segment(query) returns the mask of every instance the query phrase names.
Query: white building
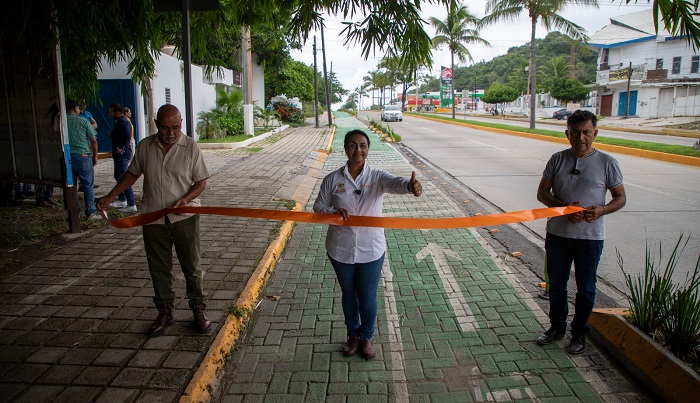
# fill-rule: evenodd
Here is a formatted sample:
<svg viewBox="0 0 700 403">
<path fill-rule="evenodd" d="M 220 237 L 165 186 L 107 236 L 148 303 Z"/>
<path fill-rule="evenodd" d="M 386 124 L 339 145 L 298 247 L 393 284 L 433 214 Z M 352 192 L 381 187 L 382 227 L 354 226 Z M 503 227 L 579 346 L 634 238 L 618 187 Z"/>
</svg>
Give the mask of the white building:
<svg viewBox="0 0 700 403">
<path fill-rule="evenodd" d="M 688 44 L 685 38 L 673 37 L 663 27 L 663 22 L 659 22 L 659 33 L 655 31 L 652 10 L 647 10 L 612 18 L 611 23 L 590 37 L 589 45 L 599 51 L 597 85 L 599 100 L 598 113 L 604 116 L 636 116 L 650 118 L 681 116 L 700 116 L 700 57 Z M 628 111 L 627 99 L 630 99 Z M 632 72 L 629 77 L 630 64 Z"/>
<path fill-rule="evenodd" d="M 115 102 L 132 109 L 132 122 L 135 127 L 135 135 L 137 142 L 150 134 L 147 122 L 155 117 L 148 117 L 147 99 L 140 86 L 131 80 L 131 76 L 128 72 L 128 61 L 122 60 L 111 66 L 104 58 L 101 62 L 102 69 L 98 77 L 100 85 L 99 94 L 102 102 L 100 106 L 94 105 L 88 108 L 98 123 L 98 142 L 101 152 L 110 151 L 110 142 L 107 132 L 113 124 L 106 111 L 109 104 Z M 184 116 L 185 110 L 184 62 L 173 56 L 172 49 L 166 47 L 159 53 L 152 80 L 152 99 L 155 112 L 162 104 L 171 104 L 177 106 Z M 198 114 L 216 106 L 216 87 L 228 90 L 236 87 L 240 88 L 240 73 L 224 68 L 208 77 L 203 66 L 191 65 L 192 105 L 195 128 Z M 255 105 L 265 108 L 264 89 L 264 68 L 256 62 L 256 57 L 254 53 L 252 70 L 253 80 L 253 101 Z M 187 125 L 184 118 L 182 132 L 187 133 Z M 200 137 L 193 129 L 195 141 Z"/>
</svg>

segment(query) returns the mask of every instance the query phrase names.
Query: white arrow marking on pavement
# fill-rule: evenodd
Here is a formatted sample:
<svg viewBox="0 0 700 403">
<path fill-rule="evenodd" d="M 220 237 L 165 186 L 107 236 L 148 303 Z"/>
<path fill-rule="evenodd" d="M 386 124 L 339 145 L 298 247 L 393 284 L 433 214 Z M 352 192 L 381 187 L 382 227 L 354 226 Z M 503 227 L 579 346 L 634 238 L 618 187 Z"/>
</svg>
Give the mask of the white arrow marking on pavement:
<svg viewBox="0 0 700 403">
<path fill-rule="evenodd" d="M 404 352 L 400 330 L 400 315 L 398 312 L 394 290 L 393 281 L 393 275 L 390 269 L 389 263 L 388 250 L 383 264 L 382 273 L 382 284 L 385 290 L 385 296 L 386 302 L 385 306 L 386 310 L 389 341 L 389 345 L 391 360 L 391 369 L 394 382 L 394 395 L 396 403 L 405 403 L 409 402 L 404 362 L 405 364 Z"/>
<path fill-rule="evenodd" d="M 448 296 L 448 301 L 452 307 L 462 331 L 474 331 L 479 327 L 466 301 L 455 276 L 450 266 L 447 261 L 447 255 L 461 261 L 459 254 L 449 249 L 446 249 L 434 243 L 430 243 L 415 255 L 418 261 L 424 260 L 428 255 L 432 255 L 434 264 L 442 281 L 443 286 Z"/>
</svg>

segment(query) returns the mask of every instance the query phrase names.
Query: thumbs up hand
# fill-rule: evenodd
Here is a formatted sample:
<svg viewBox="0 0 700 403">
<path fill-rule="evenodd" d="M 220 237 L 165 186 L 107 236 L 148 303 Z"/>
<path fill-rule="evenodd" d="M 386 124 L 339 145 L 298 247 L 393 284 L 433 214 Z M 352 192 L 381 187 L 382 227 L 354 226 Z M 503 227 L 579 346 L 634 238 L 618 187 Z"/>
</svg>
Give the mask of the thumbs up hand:
<svg viewBox="0 0 700 403">
<path fill-rule="evenodd" d="M 413 171 L 410 179 L 408 185 L 408 189 L 414 196 L 418 197 L 421 195 L 422 191 L 422 186 L 420 182 L 416 179 L 416 176 L 415 171 Z"/>
</svg>

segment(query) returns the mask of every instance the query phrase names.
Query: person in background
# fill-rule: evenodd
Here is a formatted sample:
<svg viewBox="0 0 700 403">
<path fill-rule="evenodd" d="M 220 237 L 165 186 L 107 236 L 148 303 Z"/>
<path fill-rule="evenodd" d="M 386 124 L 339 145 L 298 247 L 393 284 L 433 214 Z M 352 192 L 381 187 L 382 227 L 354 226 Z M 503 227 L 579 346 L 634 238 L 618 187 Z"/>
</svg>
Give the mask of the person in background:
<svg viewBox="0 0 700 403">
<path fill-rule="evenodd" d="M 132 125 L 123 114 L 124 110 L 121 105 L 114 103 L 109 106 L 109 113 L 111 118 L 116 121 L 113 128 L 110 132 L 112 143 L 112 157 L 114 164 L 114 180 L 119 181 L 126 171 L 132 158 L 131 135 Z M 119 208 L 121 212 L 128 213 L 132 213 L 137 211 L 134 194 L 132 187 L 129 187 L 119 194 L 118 199 L 109 205 L 110 207 Z"/>
<path fill-rule="evenodd" d="M 179 109 L 172 105 L 164 105 L 159 108 L 155 121 L 158 131 L 155 135 L 146 137 L 140 144 L 129 168 L 109 193 L 98 201 L 98 207 L 103 211 L 113 199 L 133 185 L 140 176 L 144 176 L 142 210 L 144 214 L 161 210 L 168 207 L 200 206 L 198 196 L 204 191 L 209 176 L 201 150 L 195 141 L 182 133 L 182 118 Z M 173 322 L 174 294 L 172 287 L 172 250 L 174 246 L 185 279 L 189 306 L 193 312 L 193 328 L 201 334 L 210 331 L 211 324 L 205 312 L 205 294 L 203 288 L 203 273 L 200 267 L 200 241 L 199 214 L 171 214 L 143 226 L 143 239 L 150 273 L 154 290 L 154 302 L 159 314 L 147 332 L 150 337 L 161 335 Z"/>
<path fill-rule="evenodd" d="M 87 219 L 92 220 L 102 220 L 102 215 L 96 214 L 96 210 L 94 196 L 94 167 L 98 163 L 96 133 L 94 129 L 87 120 L 79 116 L 80 110 L 78 103 L 74 100 L 68 100 L 65 102 L 67 117 L 67 125 L 71 156 L 71 165 L 74 178 L 77 178 L 84 193 L 84 199 Z"/>
<path fill-rule="evenodd" d="M 575 300 L 575 311 L 571 327 L 572 336 L 568 349 L 569 354 L 581 354 L 586 348 L 585 337 L 590 329 L 588 322 L 595 303 L 597 270 L 604 243 L 604 216 L 616 212 L 626 205 L 626 197 L 622 175 L 618 162 L 612 157 L 594 148 L 593 143 L 598 133 L 596 114 L 578 109 L 568 119 L 565 133 L 571 147 L 552 155 L 546 165 L 537 192 L 537 200 L 549 207 L 559 207 L 577 205 L 584 207 L 584 211 L 560 217 L 551 218 L 547 221 L 545 245 L 550 307 L 549 316 L 551 327 L 536 340 L 536 344 L 545 345 L 565 337 L 568 313 L 567 286 L 573 262 L 575 266 L 575 275 L 577 290 Z M 612 199 L 606 203 L 606 197 L 609 190 Z"/>
<path fill-rule="evenodd" d="M 377 305 L 376 294 L 386 250 L 386 242 L 383 228 L 357 227 L 330 225 L 327 233 L 326 248 L 329 259 L 335 271 L 342 293 L 342 304 L 347 332 L 347 342 L 343 349 L 343 355 L 352 356 L 359 351 L 367 359 L 375 357 L 376 351 L 371 342 L 373 336 L 377 314 Z M 344 166 L 328 175 L 323 179 L 318 196 L 313 207 L 313 212 L 340 215 L 347 221 L 350 215 L 382 216 L 383 198 L 384 193 L 401 194 L 411 193 L 418 198 L 422 192 L 422 186 L 413 173 L 411 179 L 395 176 L 383 170 L 373 168 L 366 163 L 370 142 L 368 135 L 363 130 L 352 130 L 345 135 L 344 147 L 348 160 Z"/>
<path fill-rule="evenodd" d="M 86 104 L 84 100 L 83 100 L 80 105 L 80 112 L 79 116 L 84 118 L 90 122 L 91 126 L 96 130 L 98 126 L 97 123 L 90 112 L 86 110 Z"/>
<path fill-rule="evenodd" d="M 50 185 L 36 185 L 35 200 L 37 207 L 49 207 L 57 205 L 59 203 L 52 199 L 54 187 Z"/>
<path fill-rule="evenodd" d="M 130 142 L 132 150 L 136 150 L 135 141 L 135 128 L 132 121 L 131 120 L 131 112 L 130 108 L 126 107 L 124 107 L 124 115 L 128 121 L 131 125 L 131 142 Z M 132 159 L 133 157 L 133 152 L 132 154 Z"/>
</svg>

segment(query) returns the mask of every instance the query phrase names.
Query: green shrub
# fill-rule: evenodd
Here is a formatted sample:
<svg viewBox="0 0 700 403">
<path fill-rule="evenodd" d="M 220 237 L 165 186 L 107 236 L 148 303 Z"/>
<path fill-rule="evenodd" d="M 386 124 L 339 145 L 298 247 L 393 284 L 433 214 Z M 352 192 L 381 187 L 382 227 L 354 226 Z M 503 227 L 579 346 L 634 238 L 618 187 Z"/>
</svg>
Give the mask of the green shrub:
<svg viewBox="0 0 700 403">
<path fill-rule="evenodd" d="M 280 121 L 287 123 L 300 124 L 304 122 L 304 115 L 300 109 L 287 102 L 281 101 L 280 102 L 276 102 L 272 105 L 278 116 Z"/>
<path fill-rule="evenodd" d="M 232 136 L 244 134 L 244 121 L 242 113 L 229 113 L 227 114 L 223 114 L 217 117 L 216 122 L 217 126 L 226 133 L 226 136 Z"/>
<path fill-rule="evenodd" d="M 645 333 L 655 338 L 660 337 L 660 341 L 675 355 L 683 360 L 695 357 L 700 349 L 700 258 L 699 256 L 691 277 L 683 286 L 674 284 L 672 278 L 677 266 L 679 258 L 689 240 L 681 234 L 662 272 L 662 249 L 659 243 L 658 260 L 652 255 L 647 244 L 644 276 L 633 277 L 624 270 L 623 260 L 618 250 L 618 264 L 623 273 L 629 290 L 628 301 L 630 305 L 627 317 L 630 322 Z"/>
</svg>

